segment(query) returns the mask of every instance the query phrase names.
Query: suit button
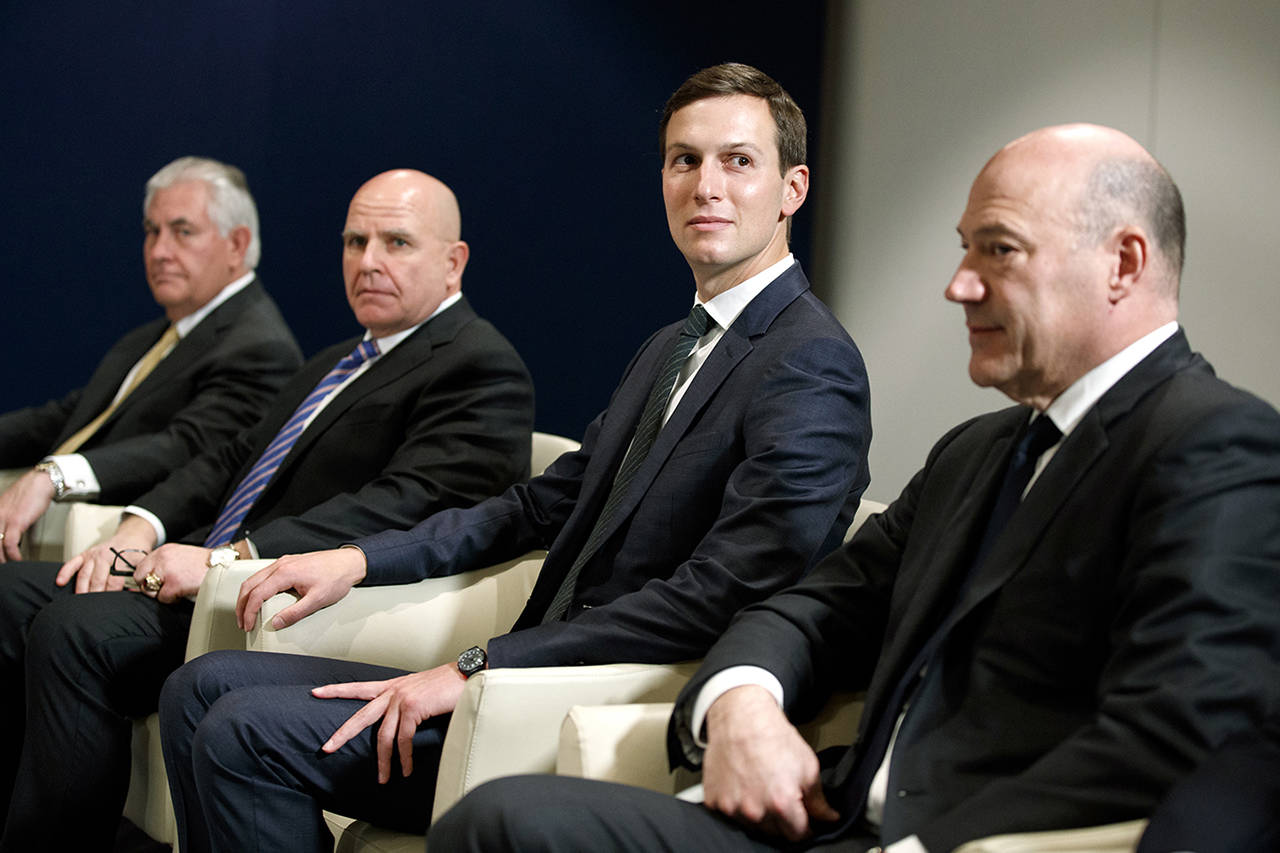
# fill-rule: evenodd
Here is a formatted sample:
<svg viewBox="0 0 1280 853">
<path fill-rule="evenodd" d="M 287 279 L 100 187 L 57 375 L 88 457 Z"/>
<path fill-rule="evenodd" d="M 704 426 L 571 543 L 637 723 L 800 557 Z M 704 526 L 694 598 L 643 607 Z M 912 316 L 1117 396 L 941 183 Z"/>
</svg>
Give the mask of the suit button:
<svg viewBox="0 0 1280 853">
<path fill-rule="evenodd" d="M 899 789 L 896 793 L 896 796 L 900 799 L 908 797 L 908 791 L 904 789 Z"/>
</svg>

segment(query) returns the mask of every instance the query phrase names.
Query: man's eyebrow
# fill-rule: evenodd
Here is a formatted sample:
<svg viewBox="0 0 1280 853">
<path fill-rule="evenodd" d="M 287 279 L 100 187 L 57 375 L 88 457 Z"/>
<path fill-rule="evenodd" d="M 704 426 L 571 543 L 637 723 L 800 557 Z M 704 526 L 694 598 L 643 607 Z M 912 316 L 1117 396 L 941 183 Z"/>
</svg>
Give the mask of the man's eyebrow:
<svg viewBox="0 0 1280 853">
<path fill-rule="evenodd" d="M 386 229 L 378 232 L 379 236 L 384 239 L 394 239 L 396 238 L 405 240 L 409 242 L 413 242 L 413 235 L 408 231 L 401 229 Z"/>
<path fill-rule="evenodd" d="M 1023 236 L 1017 231 L 1005 225 L 997 223 L 986 224 L 981 225 L 974 229 L 972 239 L 998 237 L 1003 236 L 1023 240 Z M 957 225 L 956 230 L 962 239 L 967 239 L 961 227 Z"/>
<path fill-rule="evenodd" d="M 166 222 L 171 227 L 184 226 L 194 226 L 193 222 L 185 217 L 177 217 Z"/>
</svg>

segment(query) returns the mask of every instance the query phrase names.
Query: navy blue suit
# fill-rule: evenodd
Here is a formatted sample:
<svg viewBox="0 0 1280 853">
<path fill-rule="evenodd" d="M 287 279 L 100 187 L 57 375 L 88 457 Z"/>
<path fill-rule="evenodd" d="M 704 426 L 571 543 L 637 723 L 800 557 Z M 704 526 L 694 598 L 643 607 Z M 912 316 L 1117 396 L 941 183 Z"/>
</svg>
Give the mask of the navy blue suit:
<svg viewBox="0 0 1280 853">
<path fill-rule="evenodd" d="M 823 753 L 825 796 L 843 818 L 803 846 L 851 850 L 916 834 L 929 851 L 945 851 L 992 834 L 1085 826 L 1146 817 L 1173 783 L 1229 737 L 1257 725 L 1280 698 L 1280 417 L 1269 405 L 1220 381 L 1178 332 L 1113 385 L 1062 442 L 980 564 L 969 571 L 1017 436 L 1030 411 L 1016 406 L 967 421 L 944 435 L 900 497 L 797 585 L 739 614 L 676 702 L 672 761 L 697 760 L 687 731 L 691 707 L 707 678 L 733 665 L 759 665 L 779 678 L 791 717 L 806 718 L 835 690 L 866 690 L 865 710 L 853 745 Z M 449 850 L 696 849 L 704 851 L 794 848 L 755 836 L 707 809 L 650 792 L 576 779 L 501 779 L 475 790 L 434 827 L 430 843 Z M 873 839 L 861 823 L 870 775 L 882 756 L 864 755 L 868 731 L 904 711 L 889 700 L 920 650 L 944 625 L 947 631 L 907 709 L 893 749 L 881 834 Z M 521 838 L 548 841 L 522 847 Z"/>
<path fill-rule="evenodd" d="M 606 411 L 588 427 L 580 450 L 561 457 L 545 474 L 470 509 L 440 512 L 409 531 L 387 532 L 357 541 L 368 557 L 368 583 L 400 583 L 472 569 L 543 547 L 550 550 L 528 605 L 508 635 L 474 640 L 487 647 L 492 667 L 631 661 L 668 662 L 700 657 L 726 626 L 735 611 L 793 582 L 841 539 L 869 479 L 866 460 L 870 431 L 866 374 L 857 349 L 795 264 L 757 296 L 727 330 L 690 385 L 633 481 L 605 542 L 583 569 L 566 620 L 540 626 L 542 615 L 596 521 L 657 374 L 681 323 L 659 330 L 634 357 Z M 327 833 L 318 822 L 320 805 L 419 832 L 427 825 L 439 741 L 448 720 L 432 721 L 419 729 L 412 777 L 376 786 L 370 729 L 338 753 L 289 770 L 296 780 L 272 792 L 227 784 L 223 768 L 233 762 L 222 735 L 252 727 L 271 742 L 259 755 L 243 755 L 245 762 L 315 750 L 360 703 L 309 699 L 304 688 L 276 688 L 273 684 L 374 678 L 399 673 L 366 665 L 236 654 L 207 656 L 169 679 L 161 704 L 168 768 L 181 820 L 196 821 L 182 838 L 184 850 L 196 852 L 210 843 L 255 849 L 288 841 L 295 849 L 324 848 Z M 208 814 L 208 830 L 195 799 L 199 796 Z M 253 799 L 260 819 L 246 817 Z"/>
</svg>

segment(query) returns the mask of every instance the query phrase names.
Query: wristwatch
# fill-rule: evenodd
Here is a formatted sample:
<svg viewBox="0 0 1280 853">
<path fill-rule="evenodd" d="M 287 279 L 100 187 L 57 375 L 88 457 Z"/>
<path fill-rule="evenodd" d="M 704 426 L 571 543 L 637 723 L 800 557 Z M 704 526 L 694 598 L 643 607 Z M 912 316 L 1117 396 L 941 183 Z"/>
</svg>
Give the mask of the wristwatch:
<svg viewBox="0 0 1280 853">
<path fill-rule="evenodd" d="M 228 546 L 223 546 L 212 549 L 208 558 L 207 565 L 210 568 L 226 568 L 238 558 L 238 552 L 234 547 Z"/>
<path fill-rule="evenodd" d="M 468 678 L 487 667 L 487 655 L 484 649 L 476 645 L 459 654 L 457 661 L 458 669 L 464 677 Z"/>
<path fill-rule="evenodd" d="M 38 463 L 34 466 L 34 470 L 43 472 L 48 475 L 54 488 L 54 500 L 60 500 L 68 493 L 69 489 L 66 484 L 64 476 L 59 466 L 54 462 L 45 460 Z"/>
</svg>

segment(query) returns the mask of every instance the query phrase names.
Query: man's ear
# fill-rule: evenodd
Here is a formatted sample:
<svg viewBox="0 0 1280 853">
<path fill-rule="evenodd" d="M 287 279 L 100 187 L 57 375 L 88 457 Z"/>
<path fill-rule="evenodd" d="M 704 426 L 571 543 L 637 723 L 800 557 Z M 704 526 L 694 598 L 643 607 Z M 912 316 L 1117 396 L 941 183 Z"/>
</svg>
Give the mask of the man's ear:
<svg viewBox="0 0 1280 853">
<path fill-rule="evenodd" d="M 809 169 L 807 165 L 800 164 L 790 168 L 784 176 L 784 193 L 782 210 L 783 216 L 791 216 L 801 207 L 807 197 L 809 186 Z"/>
<path fill-rule="evenodd" d="M 1148 238 L 1141 228 L 1126 226 L 1115 233 L 1108 248 L 1112 259 L 1112 270 L 1109 285 L 1109 300 L 1113 305 L 1125 298 L 1150 275 L 1150 259 Z"/>
<path fill-rule="evenodd" d="M 231 241 L 232 248 L 238 262 L 236 266 L 243 266 L 247 252 L 252 239 L 250 229 L 246 226 L 242 225 L 232 228 L 227 238 Z"/>
</svg>

